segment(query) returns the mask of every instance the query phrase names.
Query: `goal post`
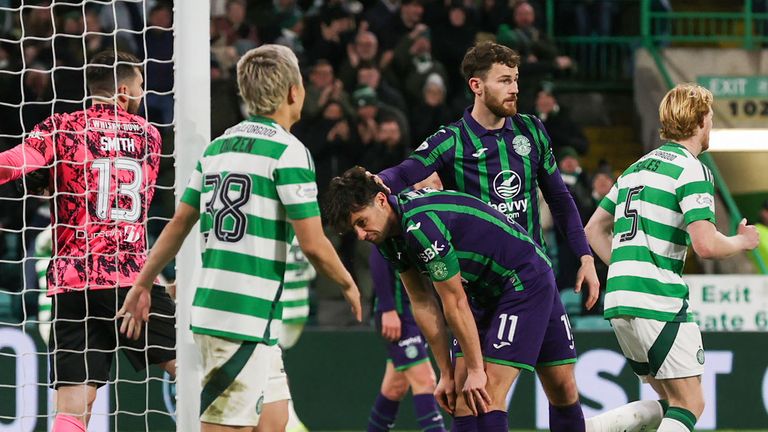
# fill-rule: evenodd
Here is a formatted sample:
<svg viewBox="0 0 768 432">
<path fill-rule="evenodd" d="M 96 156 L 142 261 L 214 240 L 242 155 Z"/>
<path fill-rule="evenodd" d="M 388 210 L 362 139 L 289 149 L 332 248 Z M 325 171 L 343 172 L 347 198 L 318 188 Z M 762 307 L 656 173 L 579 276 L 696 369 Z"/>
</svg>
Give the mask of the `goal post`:
<svg viewBox="0 0 768 432">
<path fill-rule="evenodd" d="M 175 83 L 176 89 L 175 112 L 176 125 L 175 142 L 176 202 L 180 197 L 203 149 L 210 142 L 210 43 L 208 30 L 210 23 L 210 0 L 184 0 L 175 2 L 175 38 L 174 43 L 175 61 Z M 199 432 L 199 418 L 201 370 L 199 355 L 190 332 L 190 314 L 192 299 L 194 295 L 193 275 L 199 262 L 199 243 L 195 234 L 195 227 L 176 257 L 177 312 L 177 431 Z"/>
<path fill-rule="evenodd" d="M 159 107 L 169 113 L 171 94 L 174 99 L 173 118 L 150 116 L 149 120 L 162 131 L 175 130 L 173 138 L 163 132 L 166 148 L 174 147 L 174 183 L 158 181 L 155 190 L 174 190 L 177 203 L 204 147 L 210 140 L 210 61 L 209 46 L 210 0 L 176 0 L 173 10 L 173 25 L 150 22 L 155 7 L 165 3 L 148 0 L 93 0 L 4 2 L 0 0 L 0 135 L 0 152 L 21 143 L 30 133 L 35 124 L 55 112 L 74 112 L 91 105 L 85 86 L 86 61 L 96 52 L 89 43 L 102 39 L 104 49 L 116 48 L 137 54 L 142 62 L 145 82 L 161 78 L 168 83 L 171 72 L 157 66 L 173 63 L 173 88 L 145 88 L 145 108 L 148 99 L 169 101 Z M 50 431 L 55 410 L 54 394 L 48 387 L 48 357 L 45 339 L 51 308 L 44 284 L 40 287 L 36 271 L 44 271 L 51 249 L 39 257 L 33 235 L 43 231 L 49 221 L 44 214 L 38 215 L 29 192 L 17 197 L 11 183 L 0 188 L 0 370 L 0 421 L 0 431 Z M 192 280 L 199 258 L 197 235 L 192 234 L 177 257 L 177 384 L 175 396 L 171 390 L 171 383 L 154 367 L 149 371 L 135 372 L 125 359 L 116 354 L 108 383 L 99 392 L 88 428 L 89 432 L 172 430 L 174 409 L 177 431 L 199 431 L 200 365 L 198 353 L 189 330 L 189 313 L 194 292 Z M 173 31 L 173 58 L 151 55 L 147 43 L 150 37 Z M 78 63 L 71 64 L 65 50 L 84 53 Z M 27 307 L 38 304 L 37 297 L 42 299 L 38 316 Z M 144 222 L 166 220 L 164 216 L 148 215 Z M 50 55 L 32 61 L 37 52 Z M 169 202 L 156 195 L 154 201 Z M 138 114 L 147 115 L 147 107 Z"/>
</svg>

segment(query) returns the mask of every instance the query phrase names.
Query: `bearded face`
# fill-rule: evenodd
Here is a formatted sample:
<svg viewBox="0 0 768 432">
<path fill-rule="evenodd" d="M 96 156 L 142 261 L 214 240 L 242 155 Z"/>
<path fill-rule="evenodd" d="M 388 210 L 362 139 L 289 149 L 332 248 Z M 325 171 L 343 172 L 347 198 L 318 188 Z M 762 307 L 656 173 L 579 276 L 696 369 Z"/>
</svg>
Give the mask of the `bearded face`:
<svg viewBox="0 0 768 432">
<path fill-rule="evenodd" d="M 498 117 L 505 117 L 517 115 L 517 94 L 505 98 L 504 95 L 495 94 L 490 92 L 484 93 L 483 101 L 491 112 Z"/>
<path fill-rule="evenodd" d="M 125 80 L 124 88 L 118 90 L 119 93 L 123 93 L 129 97 L 125 110 L 134 115 L 138 113 L 144 92 L 143 91 L 143 77 L 137 69 L 135 79 Z"/>
<path fill-rule="evenodd" d="M 496 62 L 487 73 L 485 79 L 481 80 L 481 84 L 482 92 L 480 96 L 483 103 L 492 113 L 498 117 L 503 117 L 514 116 L 517 112 L 518 78 L 518 68 L 505 65 Z"/>
</svg>

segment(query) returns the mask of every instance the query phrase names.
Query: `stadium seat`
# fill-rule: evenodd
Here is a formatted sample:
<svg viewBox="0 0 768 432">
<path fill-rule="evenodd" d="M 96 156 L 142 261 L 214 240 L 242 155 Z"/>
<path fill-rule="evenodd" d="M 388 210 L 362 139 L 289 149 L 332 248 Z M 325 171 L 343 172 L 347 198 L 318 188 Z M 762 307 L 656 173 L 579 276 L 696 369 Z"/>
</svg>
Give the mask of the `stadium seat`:
<svg viewBox="0 0 768 432">
<path fill-rule="evenodd" d="M 578 316 L 570 320 L 574 329 L 583 330 L 610 330 L 611 327 L 608 321 L 601 316 Z"/>
<path fill-rule="evenodd" d="M 11 304 L 13 297 L 10 293 L 0 291 L 0 321 L 9 322 L 12 315 L 12 306 Z"/>
<path fill-rule="evenodd" d="M 571 316 L 577 316 L 581 314 L 581 293 L 575 293 L 572 288 L 568 288 L 560 291 L 561 300 L 567 313 Z"/>
</svg>

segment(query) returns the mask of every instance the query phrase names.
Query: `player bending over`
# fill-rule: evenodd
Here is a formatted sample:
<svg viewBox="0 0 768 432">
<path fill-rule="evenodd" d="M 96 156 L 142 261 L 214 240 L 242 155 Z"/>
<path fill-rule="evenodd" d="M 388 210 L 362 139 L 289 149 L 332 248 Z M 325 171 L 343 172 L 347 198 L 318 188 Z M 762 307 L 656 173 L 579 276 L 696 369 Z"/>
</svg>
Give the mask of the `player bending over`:
<svg viewBox="0 0 768 432">
<path fill-rule="evenodd" d="M 412 303 L 415 317 L 435 356 L 441 373 L 435 394 L 441 406 L 453 415 L 457 431 L 506 431 L 508 419 L 505 397 L 521 369 L 533 371 L 540 367 L 549 370 L 544 386 L 561 386 L 573 380 L 572 369 L 562 367 L 576 361 L 575 347 L 567 319 L 558 295 L 553 273 L 546 255 L 516 222 L 476 198 L 463 193 L 425 189 L 392 196 L 359 166 L 332 180 L 326 203 L 327 217 L 338 229 L 353 229 L 359 238 L 376 244 L 380 252 L 397 267 Z M 550 425 L 554 431 L 573 431 L 585 424 L 577 402 L 563 409 L 573 413 Z M 454 367 L 451 363 L 450 347 L 443 314 L 455 337 L 458 357 Z M 442 302 L 442 314 L 430 288 L 421 283 L 419 272 L 429 275 Z"/>
<path fill-rule="evenodd" d="M 369 263 L 376 300 L 374 307 L 376 326 L 385 340 L 388 354 L 384 376 L 382 380 L 380 393 L 377 397 L 369 417 L 368 432 L 385 432 L 394 427 L 400 402 L 411 388 L 413 395 L 414 410 L 420 429 L 438 432 L 445 431 L 442 416 L 438 408 L 434 395 L 436 377 L 427 350 L 427 344 L 414 318 L 410 302 L 399 277 L 399 273 L 381 254 L 378 250 L 373 249 L 369 257 Z"/>
</svg>

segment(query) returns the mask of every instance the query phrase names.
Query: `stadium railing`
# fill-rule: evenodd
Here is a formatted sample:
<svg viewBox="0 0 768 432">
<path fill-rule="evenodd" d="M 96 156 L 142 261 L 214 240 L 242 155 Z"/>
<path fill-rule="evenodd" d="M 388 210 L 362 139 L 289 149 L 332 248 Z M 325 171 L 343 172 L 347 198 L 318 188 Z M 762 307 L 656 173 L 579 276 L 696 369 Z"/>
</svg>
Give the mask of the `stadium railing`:
<svg viewBox="0 0 768 432">
<path fill-rule="evenodd" d="M 555 31 L 557 8 L 573 0 L 546 0 L 547 34 L 555 41 L 563 54 L 574 56 L 580 62 L 570 85 L 582 89 L 604 90 L 628 88 L 631 84 L 634 51 L 641 47 L 647 49 L 654 59 L 667 88 L 671 89 L 674 84 L 659 53 L 659 46 L 677 45 L 741 47 L 750 51 L 768 43 L 768 12 L 755 12 L 754 0 L 744 0 L 739 9 L 739 2 L 729 2 L 730 11 L 653 11 L 652 0 L 614 0 L 618 8 L 639 6 L 640 16 L 640 34 L 624 36 L 603 35 L 597 36 L 578 36 L 558 35 Z M 732 235 L 736 233 L 742 214 L 737 205 L 713 158 L 705 152 L 700 159 L 712 170 L 716 187 L 719 191 L 731 218 L 730 230 Z M 759 254 L 753 251 L 752 256 L 761 274 L 768 274 L 768 267 Z"/>
<path fill-rule="evenodd" d="M 572 35 L 563 33 L 558 24 L 568 7 L 576 5 L 578 0 L 547 0 L 545 4 L 546 32 L 549 38 L 555 41 L 561 54 L 573 57 L 577 62 L 577 67 L 564 83 L 558 83 L 560 88 L 566 87 L 575 89 L 607 91 L 612 90 L 627 90 L 631 88 L 634 51 L 649 44 L 660 46 L 670 45 L 740 47 L 751 50 L 768 44 L 768 11 L 755 11 L 756 2 L 752 0 L 727 2 L 715 7 L 726 11 L 654 11 L 653 0 L 614 0 L 610 2 L 613 7 L 613 33 L 608 35 Z M 639 23 L 633 20 L 638 13 Z M 630 18 L 621 19 L 622 13 Z"/>
<path fill-rule="evenodd" d="M 662 12 L 650 10 L 651 0 L 642 0 L 642 9 L 644 13 L 642 19 L 642 37 L 657 43 L 679 43 L 739 47 L 750 50 L 757 48 L 763 43 L 768 42 L 768 11 L 760 12 L 755 11 L 756 2 L 752 0 L 744 0 L 739 11 L 739 2 L 728 2 L 734 10 L 730 11 L 669 11 Z"/>
</svg>

